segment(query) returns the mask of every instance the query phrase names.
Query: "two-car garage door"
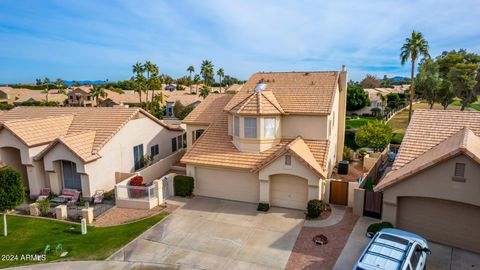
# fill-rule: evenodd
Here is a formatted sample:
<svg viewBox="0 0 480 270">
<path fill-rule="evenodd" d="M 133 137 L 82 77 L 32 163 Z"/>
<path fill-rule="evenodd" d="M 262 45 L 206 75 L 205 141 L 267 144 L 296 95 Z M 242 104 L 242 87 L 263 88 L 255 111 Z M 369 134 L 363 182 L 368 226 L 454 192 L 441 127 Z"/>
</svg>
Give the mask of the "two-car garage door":
<svg viewBox="0 0 480 270">
<path fill-rule="evenodd" d="M 462 203 L 432 198 L 410 197 L 401 197 L 399 200 L 397 214 L 397 227 L 409 231 L 416 233 L 430 240 L 444 244 L 474 251 L 480 253 L 480 207 Z"/>
</svg>

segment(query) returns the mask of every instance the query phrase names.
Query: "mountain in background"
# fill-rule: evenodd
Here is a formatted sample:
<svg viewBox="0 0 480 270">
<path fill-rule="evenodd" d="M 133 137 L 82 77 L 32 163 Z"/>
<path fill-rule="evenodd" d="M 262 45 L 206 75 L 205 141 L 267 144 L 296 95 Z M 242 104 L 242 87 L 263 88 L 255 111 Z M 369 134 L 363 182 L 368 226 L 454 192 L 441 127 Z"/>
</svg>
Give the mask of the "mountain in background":
<svg viewBox="0 0 480 270">
<path fill-rule="evenodd" d="M 95 81 L 90 80 L 74 81 L 63 80 L 64 83 L 68 86 L 72 86 L 77 82 L 81 85 L 91 85 L 104 84 L 107 82 L 103 80 L 93 80 Z"/>
</svg>

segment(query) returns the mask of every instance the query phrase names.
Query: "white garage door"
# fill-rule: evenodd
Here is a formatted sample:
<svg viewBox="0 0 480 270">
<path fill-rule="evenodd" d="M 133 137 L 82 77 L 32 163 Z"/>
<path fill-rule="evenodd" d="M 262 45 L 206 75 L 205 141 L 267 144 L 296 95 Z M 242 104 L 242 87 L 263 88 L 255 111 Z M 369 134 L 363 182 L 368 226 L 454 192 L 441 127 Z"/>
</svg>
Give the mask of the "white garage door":
<svg viewBox="0 0 480 270">
<path fill-rule="evenodd" d="M 271 177 L 270 189 L 271 193 L 271 206 L 277 206 L 296 209 L 300 209 L 304 210 L 307 206 L 308 192 L 308 182 L 306 179 L 295 176 L 281 174 L 283 175 L 275 175 Z"/>
<path fill-rule="evenodd" d="M 196 167 L 195 172 L 195 186 L 194 193 L 197 195 L 218 198 L 240 201 L 259 203 L 259 182 L 258 175 L 249 172 L 237 171 L 231 171 L 225 170 Z"/>
<path fill-rule="evenodd" d="M 480 252 L 480 207 L 451 201 L 430 198 L 410 197 L 401 197 L 399 201 L 397 213 L 397 227 L 409 231 L 416 233 L 432 241 L 473 251 Z"/>
</svg>

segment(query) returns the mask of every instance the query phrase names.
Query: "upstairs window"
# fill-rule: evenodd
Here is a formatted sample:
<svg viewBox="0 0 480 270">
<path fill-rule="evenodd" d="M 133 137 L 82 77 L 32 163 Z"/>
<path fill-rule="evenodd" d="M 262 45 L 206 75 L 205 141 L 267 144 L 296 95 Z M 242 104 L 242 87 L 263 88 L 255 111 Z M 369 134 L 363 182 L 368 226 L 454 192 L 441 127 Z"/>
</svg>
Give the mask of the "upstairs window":
<svg viewBox="0 0 480 270">
<path fill-rule="evenodd" d="M 257 138 L 257 119 L 255 118 L 244 118 L 244 134 L 245 138 Z"/>
<path fill-rule="evenodd" d="M 237 138 L 240 134 L 240 118 L 236 116 L 234 118 L 234 136 L 237 136 Z"/>
<path fill-rule="evenodd" d="M 264 137 L 267 138 L 274 138 L 276 134 L 276 119 L 274 118 L 265 118 L 264 121 Z"/>
<path fill-rule="evenodd" d="M 151 145 L 150 151 L 150 155 L 153 157 L 159 154 L 159 145 L 157 144 L 152 146 Z"/>
<path fill-rule="evenodd" d="M 171 142 L 172 152 L 176 152 L 177 150 L 177 138 L 175 137 L 171 139 Z"/>
</svg>

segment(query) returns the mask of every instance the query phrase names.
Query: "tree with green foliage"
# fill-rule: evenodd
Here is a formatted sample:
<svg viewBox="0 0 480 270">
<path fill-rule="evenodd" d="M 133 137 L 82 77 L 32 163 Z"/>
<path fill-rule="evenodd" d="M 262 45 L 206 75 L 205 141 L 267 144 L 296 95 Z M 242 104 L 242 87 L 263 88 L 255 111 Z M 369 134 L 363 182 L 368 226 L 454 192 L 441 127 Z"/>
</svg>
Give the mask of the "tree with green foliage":
<svg viewBox="0 0 480 270">
<path fill-rule="evenodd" d="M 61 78 L 57 78 L 55 82 L 55 86 L 60 89 L 64 87 L 65 87 L 65 83 L 64 82 Z"/>
<path fill-rule="evenodd" d="M 377 97 L 378 97 L 381 103 L 381 108 L 382 106 L 381 110 L 382 114 L 385 114 L 385 108 L 387 104 L 387 99 L 386 95 L 384 95 L 381 93 L 377 93 Z"/>
<path fill-rule="evenodd" d="M 424 59 L 419 65 L 419 71 L 415 79 L 415 90 L 422 95 L 422 96 L 428 103 L 431 110 L 435 102 L 441 97 L 438 95 L 439 89 L 442 83 L 442 79 L 440 76 L 438 64 L 434 61 L 430 59 Z"/>
<path fill-rule="evenodd" d="M 390 93 L 386 95 L 387 101 L 387 107 L 393 110 L 397 109 L 400 105 L 400 97 L 398 93 Z"/>
<path fill-rule="evenodd" d="M 461 109 L 462 111 L 470 105 L 468 104 L 475 102 L 477 98 L 474 88 L 477 83 L 476 79 L 477 75 L 478 65 L 473 63 L 461 63 L 457 64 L 451 68 L 447 75 L 448 80 L 451 82 L 453 90 L 456 94 L 456 96 L 462 100 L 462 104 Z"/>
<path fill-rule="evenodd" d="M 438 87 L 437 98 L 438 102 L 442 105 L 445 111 L 451 103 L 453 103 L 455 96 L 455 92 L 453 91 L 452 84 L 447 80 L 442 80 L 442 82 L 439 88 Z"/>
<path fill-rule="evenodd" d="M 134 90 L 139 96 L 139 103 L 142 108 L 142 93 L 145 92 L 145 80 L 146 82 L 144 75 L 144 66 L 139 62 L 138 62 L 132 66 L 132 71 L 134 75 L 131 80 L 134 85 L 133 91 Z"/>
<path fill-rule="evenodd" d="M 195 94 L 199 93 L 198 92 L 198 86 L 201 82 L 201 78 L 200 75 L 196 74 L 195 74 L 193 82 L 195 85 Z"/>
<path fill-rule="evenodd" d="M 421 58 L 431 58 L 428 51 L 429 47 L 428 42 L 424 38 L 422 33 L 420 32 L 413 31 L 410 37 L 405 39 L 405 44 L 402 46 L 400 55 L 401 61 L 402 66 L 409 61 L 411 62 L 411 77 L 410 84 L 409 115 L 408 122 L 410 122 L 412 114 L 413 109 L 414 89 L 414 82 L 415 62 Z"/>
<path fill-rule="evenodd" d="M 173 111 L 175 116 L 178 116 L 185 107 L 178 99 L 177 102 L 176 100 L 174 104 Z"/>
<path fill-rule="evenodd" d="M 223 68 L 220 68 L 217 72 L 217 76 L 219 76 L 220 91 L 221 93 L 222 87 L 222 78 L 225 76 Z"/>
<path fill-rule="evenodd" d="M 369 74 L 367 74 L 365 78 L 360 82 L 361 86 L 365 89 L 366 88 L 377 88 L 381 86 L 381 81 L 373 75 Z"/>
<path fill-rule="evenodd" d="M 207 85 L 202 85 L 202 88 L 201 86 L 199 95 L 200 96 L 204 99 L 210 94 L 211 90 Z"/>
<path fill-rule="evenodd" d="M 106 98 L 108 94 L 107 93 L 103 87 L 102 85 L 93 85 L 93 87 L 90 92 L 91 95 L 95 97 L 96 105 L 98 108 L 99 104 L 99 97 Z"/>
<path fill-rule="evenodd" d="M 384 75 L 383 79 L 382 79 L 380 87 L 385 88 L 393 88 L 393 86 L 389 79 L 388 79 L 387 75 Z"/>
<path fill-rule="evenodd" d="M 7 221 L 6 217 L 7 211 L 11 210 L 25 201 L 25 193 L 20 173 L 13 169 L 8 167 L 0 169 L 0 210 L 3 214 L 4 220 L 4 236 L 7 237 Z"/>
<path fill-rule="evenodd" d="M 363 147 L 370 147 L 376 149 L 380 149 L 384 148 L 389 144 L 392 137 L 392 129 L 389 123 L 382 121 L 378 120 L 374 120 L 359 128 L 355 135 L 355 142 L 358 146 Z"/>
<path fill-rule="evenodd" d="M 43 85 L 44 84 L 46 88 L 45 88 L 44 92 L 46 95 L 46 101 L 48 104 L 49 99 L 48 101 L 49 93 L 49 86 L 51 82 L 49 78 L 47 77 L 45 77 L 43 81 Z"/>
<path fill-rule="evenodd" d="M 188 115 L 195 107 L 195 106 L 191 104 L 189 105 L 184 107 L 181 112 L 177 115 L 176 115 L 178 119 L 183 120 L 187 115 L 188 117 Z"/>
<path fill-rule="evenodd" d="M 361 85 L 355 84 L 349 84 L 347 88 L 347 110 L 352 111 L 357 110 L 370 105 L 370 102 L 368 94 L 363 88 Z"/>
<path fill-rule="evenodd" d="M 214 75 L 214 66 L 211 61 L 205 60 L 204 60 L 201 65 L 201 67 L 200 74 L 202 75 L 204 82 L 205 85 L 209 85 L 210 83 L 213 79 Z"/>
<path fill-rule="evenodd" d="M 193 65 L 190 65 L 187 69 L 187 70 L 189 73 L 189 86 L 191 86 L 192 82 L 192 73 L 196 72 L 195 71 L 195 69 Z"/>
</svg>

